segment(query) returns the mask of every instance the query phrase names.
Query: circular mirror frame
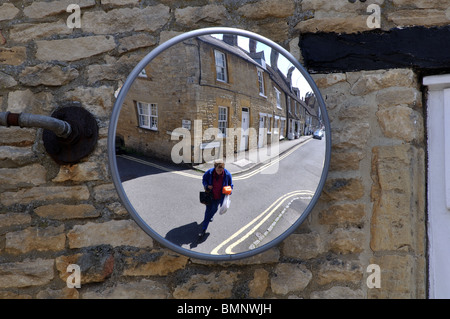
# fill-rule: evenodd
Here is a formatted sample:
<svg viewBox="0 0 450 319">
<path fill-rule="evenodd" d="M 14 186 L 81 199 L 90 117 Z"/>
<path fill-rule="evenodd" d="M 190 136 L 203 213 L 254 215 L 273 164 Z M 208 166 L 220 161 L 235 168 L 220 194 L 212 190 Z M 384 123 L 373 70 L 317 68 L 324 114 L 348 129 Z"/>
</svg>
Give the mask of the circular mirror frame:
<svg viewBox="0 0 450 319">
<path fill-rule="evenodd" d="M 322 191 L 328 173 L 331 156 L 331 133 L 329 120 L 324 101 L 313 79 L 295 58 L 286 50 L 279 45 L 264 37 L 252 32 L 234 28 L 222 27 L 213 27 L 190 31 L 179 35 L 161 44 L 145 56 L 136 66 L 132 71 L 122 86 L 118 95 L 111 114 L 108 132 L 108 142 L 107 142 L 109 166 L 113 182 L 120 199 L 122 203 L 138 225 L 151 237 L 164 246 L 176 252 L 189 257 L 205 260 L 218 261 L 228 261 L 246 258 L 259 254 L 279 244 L 301 225 L 316 204 Z M 302 215 L 286 230 L 279 236 L 268 243 L 252 250 L 247 251 L 234 254 L 222 255 L 215 255 L 197 252 L 186 249 L 175 244 L 166 239 L 152 229 L 141 217 L 136 211 L 127 196 L 120 180 L 116 158 L 115 143 L 116 129 L 121 108 L 127 94 L 131 86 L 142 70 L 156 57 L 165 50 L 176 44 L 191 38 L 211 34 L 218 34 L 224 33 L 251 38 L 267 45 L 286 57 L 286 59 L 296 67 L 304 77 L 315 94 L 321 110 L 321 114 L 325 127 L 325 132 L 326 146 L 324 164 L 320 180 L 315 193 Z"/>
</svg>

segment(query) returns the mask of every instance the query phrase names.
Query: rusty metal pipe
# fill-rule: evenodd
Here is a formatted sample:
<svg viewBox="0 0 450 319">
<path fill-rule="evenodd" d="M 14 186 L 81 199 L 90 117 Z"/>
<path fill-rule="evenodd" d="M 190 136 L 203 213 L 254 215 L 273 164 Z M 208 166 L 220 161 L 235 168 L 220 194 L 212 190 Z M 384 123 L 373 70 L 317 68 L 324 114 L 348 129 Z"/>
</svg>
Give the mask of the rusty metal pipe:
<svg viewBox="0 0 450 319">
<path fill-rule="evenodd" d="M 41 128 L 49 130 L 55 133 L 59 137 L 64 138 L 68 138 L 72 132 L 70 124 L 65 121 L 52 117 L 48 116 L 31 114 L 29 113 L 22 113 L 0 112 L 0 125 L 9 127 L 10 126 L 17 126 L 29 128 Z"/>
</svg>

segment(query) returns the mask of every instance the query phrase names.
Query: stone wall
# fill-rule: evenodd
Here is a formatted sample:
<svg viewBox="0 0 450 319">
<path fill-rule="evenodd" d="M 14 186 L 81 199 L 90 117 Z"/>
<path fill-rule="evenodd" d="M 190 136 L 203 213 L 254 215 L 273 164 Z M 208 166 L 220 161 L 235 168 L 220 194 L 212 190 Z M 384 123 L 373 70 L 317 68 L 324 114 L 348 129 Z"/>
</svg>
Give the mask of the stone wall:
<svg viewBox="0 0 450 319">
<path fill-rule="evenodd" d="M 397 69 L 314 75 L 328 107 L 333 135 L 331 168 L 322 196 L 306 222 L 280 245 L 258 256 L 234 262 L 220 263 L 207 262 L 178 255 L 160 246 L 141 231 L 120 203 L 109 174 L 106 151 L 108 122 L 114 102 L 114 93 L 138 61 L 157 44 L 178 33 L 202 27 L 231 26 L 257 32 L 281 44 L 301 60 L 298 43 L 303 32 L 367 32 L 368 4 L 378 4 L 381 9 L 381 30 L 410 25 L 433 26 L 447 24 L 449 2 L 394 0 L 359 1 L 273 0 L 252 1 L 104 0 L 25 1 L 13 0 L 0 5 L 0 111 L 25 112 L 48 115 L 64 101 L 78 101 L 95 116 L 100 128 L 100 137 L 94 153 L 77 165 L 56 165 L 43 148 L 41 129 L 0 128 L 0 298 L 375 298 L 425 298 L 426 293 L 424 110 L 418 77 L 411 69 Z M 76 2 L 81 8 L 81 28 L 68 29 L 66 8 Z M 81 269 L 81 288 L 68 288 L 66 283 L 68 264 L 78 264 Z M 381 288 L 370 288 L 366 281 L 370 273 L 367 266 L 377 264 L 381 271 Z"/>
</svg>

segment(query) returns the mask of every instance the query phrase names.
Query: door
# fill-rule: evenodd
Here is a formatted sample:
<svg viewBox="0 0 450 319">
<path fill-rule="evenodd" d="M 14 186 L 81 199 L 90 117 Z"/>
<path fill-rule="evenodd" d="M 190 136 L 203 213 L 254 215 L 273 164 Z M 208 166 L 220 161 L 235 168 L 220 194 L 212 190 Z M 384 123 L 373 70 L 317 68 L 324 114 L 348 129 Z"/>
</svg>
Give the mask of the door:
<svg viewBox="0 0 450 319">
<path fill-rule="evenodd" d="M 242 115 L 241 128 L 242 128 L 241 132 L 241 136 L 240 151 L 243 151 L 248 150 L 249 144 L 249 109 L 247 108 L 243 108 L 242 111 Z"/>
<path fill-rule="evenodd" d="M 261 114 L 260 115 L 259 125 L 258 138 L 258 148 L 262 148 L 264 145 L 265 127 L 265 116 Z"/>
</svg>

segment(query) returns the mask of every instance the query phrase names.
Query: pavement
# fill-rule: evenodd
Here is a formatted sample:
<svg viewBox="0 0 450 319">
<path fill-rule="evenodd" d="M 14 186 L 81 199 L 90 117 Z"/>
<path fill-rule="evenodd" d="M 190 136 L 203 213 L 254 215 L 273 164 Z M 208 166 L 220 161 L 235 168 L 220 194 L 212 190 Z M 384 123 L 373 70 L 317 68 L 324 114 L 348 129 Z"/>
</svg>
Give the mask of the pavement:
<svg viewBox="0 0 450 319">
<path fill-rule="evenodd" d="M 274 146 L 274 152 L 270 152 L 273 153 L 266 156 L 267 148 L 261 148 L 253 149 L 237 154 L 234 159 L 224 159 L 225 163 L 225 168 L 233 175 L 243 173 L 266 163 L 288 151 L 298 145 L 304 143 L 312 138 L 312 135 L 302 136 L 297 139 L 289 140 L 283 140 L 279 142 L 279 148 L 277 153 Z M 194 169 L 204 172 L 213 167 L 214 160 L 193 166 Z"/>
</svg>

